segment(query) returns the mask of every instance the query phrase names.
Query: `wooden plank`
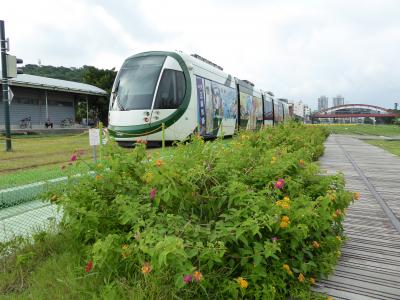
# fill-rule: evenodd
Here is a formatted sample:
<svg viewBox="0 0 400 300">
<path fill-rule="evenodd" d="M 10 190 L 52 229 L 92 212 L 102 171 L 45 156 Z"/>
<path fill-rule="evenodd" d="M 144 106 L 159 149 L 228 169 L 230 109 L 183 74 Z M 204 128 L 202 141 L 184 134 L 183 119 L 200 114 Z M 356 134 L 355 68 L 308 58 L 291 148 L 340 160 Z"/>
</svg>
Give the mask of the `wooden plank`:
<svg viewBox="0 0 400 300">
<path fill-rule="evenodd" d="M 400 234 L 396 225 L 397 219 L 400 215 L 400 175 L 400 159 L 384 150 L 347 136 L 332 136 L 327 139 L 325 153 L 320 162 L 321 167 L 325 169 L 327 174 L 335 174 L 338 170 L 345 175 L 347 189 L 361 192 L 361 199 L 350 206 L 345 219 L 344 226 L 348 239 L 342 248 L 342 254 L 335 272 L 326 280 L 321 281 L 317 291 L 325 292 L 337 299 L 400 299 Z M 391 214 L 392 220 L 387 216 Z"/>
</svg>

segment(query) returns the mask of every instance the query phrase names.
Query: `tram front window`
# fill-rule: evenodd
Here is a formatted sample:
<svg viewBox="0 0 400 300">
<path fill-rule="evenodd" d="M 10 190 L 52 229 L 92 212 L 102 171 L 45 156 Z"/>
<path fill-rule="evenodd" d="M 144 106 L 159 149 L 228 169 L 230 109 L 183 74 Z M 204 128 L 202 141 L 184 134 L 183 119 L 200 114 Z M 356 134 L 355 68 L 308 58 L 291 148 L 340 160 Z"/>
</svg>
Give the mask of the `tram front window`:
<svg viewBox="0 0 400 300">
<path fill-rule="evenodd" d="M 166 56 L 149 56 L 145 57 L 138 57 L 129 59 L 125 61 L 118 74 L 114 86 L 113 93 L 113 97 L 111 105 L 113 110 L 144 110 L 151 109 L 153 97 L 160 72 L 165 60 Z"/>
</svg>

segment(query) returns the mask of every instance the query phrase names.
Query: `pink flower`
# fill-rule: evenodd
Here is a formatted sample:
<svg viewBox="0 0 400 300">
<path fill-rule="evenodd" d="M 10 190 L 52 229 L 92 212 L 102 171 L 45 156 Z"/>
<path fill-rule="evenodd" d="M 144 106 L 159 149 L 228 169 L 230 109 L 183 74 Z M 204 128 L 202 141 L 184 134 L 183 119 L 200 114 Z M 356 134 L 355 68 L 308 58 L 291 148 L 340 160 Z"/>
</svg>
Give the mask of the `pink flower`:
<svg viewBox="0 0 400 300">
<path fill-rule="evenodd" d="M 185 275 L 183 278 L 184 283 L 187 284 L 191 282 L 192 282 L 193 278 L 191 275 Z"/>
<path fill-rule="evenodd" d="M 273 237 L 271 238 L 272 242 L 277 242 L 278 241 L 278 237 Z"/>
<path fill-rule="evenodd" d="M 285 184 L 285 183 L 284 179 L 280 178 L 281 179 L 277 179 L 279 180 L 274 184 L 275 188 L 280 189 L 282 189 Z"/>
<path fill-rule="evenodd" d="M 155 196 L 156 196 L 157 190 L 156 188 L 152 188 L 149 195 L 151 200 L 154 200 Z"/>
<path fill-rule="evenodd" d="M 77 154 L 76 153 L 72 154 L 72 155 L 70 159 L 71 162 L 74 161 L 78 160 L 77 159 Z"/>
</svg>

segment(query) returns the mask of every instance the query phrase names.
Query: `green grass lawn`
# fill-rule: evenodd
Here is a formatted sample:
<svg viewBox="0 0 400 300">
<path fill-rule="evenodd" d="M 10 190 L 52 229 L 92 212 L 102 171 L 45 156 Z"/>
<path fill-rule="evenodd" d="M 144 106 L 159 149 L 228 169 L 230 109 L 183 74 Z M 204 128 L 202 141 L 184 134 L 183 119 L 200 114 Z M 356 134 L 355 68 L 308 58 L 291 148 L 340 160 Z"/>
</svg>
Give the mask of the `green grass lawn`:
<svg viewBox="0 0 400 300">
<path fill-rule="evenodd" d="M 331 133 L 342 134 L 353 134 L 366 135 L 389 136 L 400 136 L 400 126 L 394 125 L 365 125 L 342 124 L 338 125 L 321 125 L 328 129 Z"/>
<path fill-rule="evenodd" d="M 92 156 L 92 149 L 89 145 L 88 138 L 88 133 L 74 135 L 61 135 L 26 137 L 14 137 L 12 141 L 12 151 L 8 152 L 4 151 L 4 147 L 0 153 L 0 188 L 5 188 L 54 178 L 58 177 L 65 176 L 66 172 L 61 170 L 61 166 L 67 166 L 72 154 L 76 151 L 80 150 L 84 151 L 81 157 L 84 160 L 90 160 Z M 0 140 L 0 146 L 4 146 L 4 140 Z M 83 167 L 79 167 L 75 170 L 79 171 Z"/>
<path fill-rule="evenodd" d="M 92 151 L 89 145 L 88 134 L 84 133 L 85 134 L 73 135 L 63 135 L 39 137 L 21 137 L 13 138 L 12 143 L 12 152 L 0 151 L 0 173 L 10 172 L 30 168 L 47 165 L 61 164 L 67 162 L 70 158 L 73 152 L 77 150 L 84 150 L 83 158 L 86 158 L 90 157 Z"/>
<path fill-rule="evenodd" d="M 396 155 L 400 156 L 400 141 L 384 140 L 366 140 L 367 143 L 380 147 Z"/>
<path fill-rule="evenodd" d="M 84 134 L 72 135 L 30 136 L 23 136 L 13 137 L 12 144 L 12 151 L 8 152 L 4 151 L 4 139 L 0 139 L 0 179 L 0 189 L 17 186 L 64 176 L 66 176 L 67 172 L 60 169 L 63 166 L 67 166 L 67 170 L 69 169 L 68 164 L 72 154 L 76 151 L 80 150 L 84 151 L 80 159 L 87 162 L 92 161 L 93 153 L 93 148 L 89 146 L 88 133 L 82 133 Z M 73 172 L 81 172 L 89 169 L 83 163 L 78 166 L 73 168 Z M 160 152 L 161 148 L 149 148 L 148 152 Z M 166 156 L 169 153 L 171 148 L 163 150 Z M 97 157 L 99 157 L 99 150 L 97 147 Z M 126 151 L 130 151 L 129 147 Z"/>
</svg>

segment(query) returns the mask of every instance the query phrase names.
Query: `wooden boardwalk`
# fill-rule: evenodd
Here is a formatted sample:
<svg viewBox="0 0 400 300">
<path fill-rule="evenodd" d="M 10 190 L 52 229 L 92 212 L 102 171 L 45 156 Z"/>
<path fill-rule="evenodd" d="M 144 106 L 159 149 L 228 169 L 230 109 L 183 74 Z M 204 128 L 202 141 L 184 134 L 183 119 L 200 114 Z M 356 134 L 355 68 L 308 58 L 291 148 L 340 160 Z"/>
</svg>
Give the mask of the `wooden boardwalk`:
<svg viewBox="0 0 400 300">
<path fill-rule="evenodd" d="M 319 281 L 317 290 L 327 293 L 335 299 L 350 299 L 354 300 L 375 299 L 387 299 L 400 300 L 400 158 L 381 149 L 354 138 L 341 135 L 331 135 L 327 140 L 325 153 L 321 160 L 321 167 L 331 174 L 339 171 L 344 173 L 348 190 L 361 192 L 360 200 L 356 202 L 349 208 L 344 225 L 348 240 L 342 249 L 342 255 L 335 272 L 327 280 Z"/>
</svg>

